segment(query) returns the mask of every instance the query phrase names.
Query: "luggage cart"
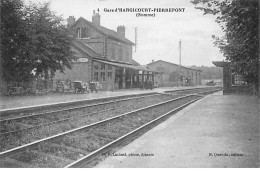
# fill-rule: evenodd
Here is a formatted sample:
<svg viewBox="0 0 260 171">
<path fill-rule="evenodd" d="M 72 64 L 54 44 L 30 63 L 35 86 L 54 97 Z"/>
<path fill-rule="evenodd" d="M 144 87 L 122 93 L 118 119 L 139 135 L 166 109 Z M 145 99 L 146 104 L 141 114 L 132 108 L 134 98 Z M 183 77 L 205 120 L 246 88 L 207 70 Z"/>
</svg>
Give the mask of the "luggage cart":
<svg viewBox="0 0 260 171">
<path fill-rule="evenodd" d="M 83 85 L 82 81 L 75 81 L 73 82 L 75 89 L 75 93 L 84 93 L 86 89 L 83 87 Z"/>
<path fill-rule="evenodd" d="M 96 82 L 91 82 L 90 81 L 89 86 L 91 92 L 95 91 L 97 94 L 98 90 L 98 83 Z"/>
</svg>

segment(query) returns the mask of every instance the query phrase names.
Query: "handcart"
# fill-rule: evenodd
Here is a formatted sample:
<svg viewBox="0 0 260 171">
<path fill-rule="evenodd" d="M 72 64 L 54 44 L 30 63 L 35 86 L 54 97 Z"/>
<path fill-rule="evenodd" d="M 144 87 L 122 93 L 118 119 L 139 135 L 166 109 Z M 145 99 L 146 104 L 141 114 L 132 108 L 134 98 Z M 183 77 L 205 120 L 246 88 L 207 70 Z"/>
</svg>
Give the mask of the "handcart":
<svg viewBox="0 0 260 171">
<path fill-rule="evenodd" d="M 75 92 L 78 93 L 84 93 L 86 89 L 87 88 L 83 87 L 83 85 L 82 81 L 74 81 L 73 84 L 74 84 Z"/>
</svg>

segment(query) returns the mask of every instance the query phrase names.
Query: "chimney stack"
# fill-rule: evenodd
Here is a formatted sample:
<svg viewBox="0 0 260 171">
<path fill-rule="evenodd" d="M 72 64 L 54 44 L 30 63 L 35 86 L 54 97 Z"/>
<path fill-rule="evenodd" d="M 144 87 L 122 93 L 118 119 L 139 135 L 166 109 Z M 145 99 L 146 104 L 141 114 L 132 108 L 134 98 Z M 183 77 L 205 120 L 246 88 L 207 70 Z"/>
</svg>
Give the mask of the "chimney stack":
<svg viewBox="0 0 260 171">
<path fill-rule="evenodd" d="M 69 16 L 69 18 L 67 18 L 67 28 L 69 28 L 75 23 L 75 19 L 74 16 Z"/>
<path fill-rule="evenodd" d="M 117 28 L 117 32 L 121 37 L 125 37 L 125 27 L 123 26 L 118 26 Z"/>
<path fill-rule="evenodd" d="M 92 23 L 97 26 L 100 26 L 100 17 L 99 13 L 95 13 L 95 10 L 93 10 Z"/>
</svg>

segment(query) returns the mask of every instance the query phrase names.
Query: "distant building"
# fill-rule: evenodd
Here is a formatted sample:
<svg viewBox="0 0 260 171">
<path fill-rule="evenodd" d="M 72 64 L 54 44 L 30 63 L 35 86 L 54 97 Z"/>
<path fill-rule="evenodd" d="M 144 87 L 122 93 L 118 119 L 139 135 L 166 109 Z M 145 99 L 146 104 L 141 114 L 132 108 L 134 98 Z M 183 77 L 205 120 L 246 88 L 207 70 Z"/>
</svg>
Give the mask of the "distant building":
<svg viewBox="0 0 260 171">
<path fill-rule="evenodd" d="M 81 17 L 77 20 L 72 16 L 67 19 L 68 23 L 67 27 L 75 37 L 73 45 L 71 48 L 77 58 L 73 65 L 71 70 L 67 69 L 64 74 L 57 72 L 54 79 L 64 80 L 68 79 L 72 81 L 79 80 L 86 82 L 92 81 L 101 82 L 103 90 L 111 90 L 129 88 L 134 88 L 139 86 L 141 81 L 142 83 L 146 79 L 153 80 L 155 72 L 145 68 L 140 67 L 138 63 L 132 59 L 132 48 L 134 43 L 125 37 L 125 26 L 118 26 L 116 31 L 111 30 L 100 25 L 101 16 L 93 11 L 92 22 L 91 22 Z"/>
<path fill-rule="evenodd" d="M 152 70 L 160 72 L 162 74 L 157 74 L 154 79 L 155 83 L 157 81 L 159 84 L 159 86 L 169 86 L 188 85 L 193 86 L 197 85 L 201 85 L 201 73 L 202 71 L 197 69 L 193 69 L 188 67 L 180 66 L 176 64 L 160 60 L 153 62 L 148 64 L 147 67 Z"/>
</svg>

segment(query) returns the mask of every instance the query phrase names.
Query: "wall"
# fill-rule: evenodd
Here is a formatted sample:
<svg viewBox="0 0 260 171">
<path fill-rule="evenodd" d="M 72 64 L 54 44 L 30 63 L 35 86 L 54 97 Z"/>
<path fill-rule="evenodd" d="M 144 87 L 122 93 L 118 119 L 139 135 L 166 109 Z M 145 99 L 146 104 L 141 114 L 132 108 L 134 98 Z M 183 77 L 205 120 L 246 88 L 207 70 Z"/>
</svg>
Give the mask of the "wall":
<svg viewBox="0 0 260 171">
<path fill-rule="evenodd" d="M 109 65 L 105 64 L 102 64 L 106 66 L 105 67 L 102 71 L 101 67 L 102 63 L 98 62 L 93 62 L 93 74 L 98 73 L 98 80 L 94 80 L 97 81 L 101 84 L 102 84 L 102 89 L 105 90 L 115 90 L 115 84 L 114 86 L 115 78 L 115 66 L 112 66 L 110 65 L 111 68 L 109 70 Z M 105 81 L 102 80 L 101 76 L 101 72 L 104 72 L 105 74 Z M 112 73 L 112 77 L 109 81 L 108 78 L 108 74 L 109 72 Z"/>
<path fill-rule="evenodd" d="M 179 65 L 172 64 L 167 62 L 159 61 L 149 64 L 148 65 L 149 69 L 155 70 L 161 72 L 163 72 L 163 74 L 161 74 L 161 78 L 157 77 L 155 77 L 156 80 L 157 78 L 160 83 L 160 81 L 162 82 L 161 85 L 164 86 L 172 86 L 177 85 L 177 83 L 179 79 L 179 75 L 180 69 Z M 182 73 L 185 78 L 190 77 L 188 78 L 192 78 L 191 83 L 191 85 L 201 85 L 201 75 L 199 71 L 183 67 L 182 66 L 181 71 Z M 197 78 L 196 76 L 197 73 Z"/>
<path fill-rule="evenodd" d="M 83 20 L 81 20 L 77 22 L 78 23 L 74 25 L 71 29 L 74 34 L 77 35 L 77 29 L 80 28 L 81 28 L 82 31 L 85 28 L 89 30 L 89 33 L 86 33 L 86 37 L 94 38 L 103 37 L 103 33 L 102 33 L 98 31 L 97 30 L 97 29 Z M 82 32 L 81 34 L 81 38 L 84 38 Z"/>
<path fill-rule="evenodd" d="M 78 36 L 77 31 L 78 28 L 81 28 L 82 31 L 85 27 L 87 31 L 88 30 L 86 34 L 85 32 L 85 38 L 82 33 L 81 36 L 79 39 L 85 43 L 87 43 L 89 47 L 90 47 L 98 53 L 102 55 L 103 56 L 105 56 L 104 41 L 104 39 L 105 35 L 99 31 L 94 27 L 83 20 L 79 20 L 77 24 L 73 26 L 74 27 L 70 29 L 74 32 L 74 34 Z"/>
<path fill-rule="evenodd" d="M 100 37 L 102 38 L 97 38 L 85 39 L 81 39 L 81 41 L 85 43 L 91 48 L 95 51 L 103 56 L 105 56 L 104 42 L 104 38 Z"/>
<path fill-rule="evenodd" d="M 80 20 L 77 24 L 73 26 L 72 30 L 77 36 L 77 28 L 85 28 L 89 30 L 88 35 L 86 38 L 80 38 L 80 40 L 87 44 L 90 47 L 98 53 L 110 60 L 112 60 L 124 62 L 130 62 L 132 58 L 132 45 L 111 38 L 107 38 L 104 34 L 100 32 L 95 28 L 83 20 Z M 114 54 L 115 58 L 113 60 L 113 54 L 112 49 L 114 49 Z M 120 53 L 120 47 L 122 50 L 122 56 Z"/>
<path fill-rule="evenodd" d="M 63 74 L 58 71 L 55 74 L 54 80 L 55 79 L 64 80 L 68 79 L 72 81 L 78 80 L 83 81 L 87 81 L 91 80 L 91 66 L 92 66 L 91 62 L 92 62 L 91 58 L 82 52 L 81 51 L 80 49 L 73 47 L 71 47 L 71 52 L 72 50 L 74 54 L 73 55 L 79 59 L 81 58 L 88 62 L 84 62 L 76 61 L 72 64 L 72 69 L 70 69 L 66 68 Z"/>
<path fill-rule="evenodd" d="M 77 63 L 73 63 L 72 65 L 72 69 L 67 69 L 63 72 L 65 73 L 56 72 L 55 75 L 54 79 L 63 80 L 69 79 L 69 80 L 73 81 L 77 80 L 85 82 L 87 82 L 91 80 L 91 62 L 89 61 L 87 62 Z"/>
<path fill-rule="evenodd" d="M 112 60 L 124 62 L 130 62 L 132 58 L 132 45 L 109 38 L 107 41 L 107 59 Z M 122 56 L 120 53 L 120 47 L 122 50 Z M 113 48 L 114 50 L 114 60 L 113 57 Z M 128 59 L 127 56 L 127 51 L 128 53 Z"/>
</svg>

